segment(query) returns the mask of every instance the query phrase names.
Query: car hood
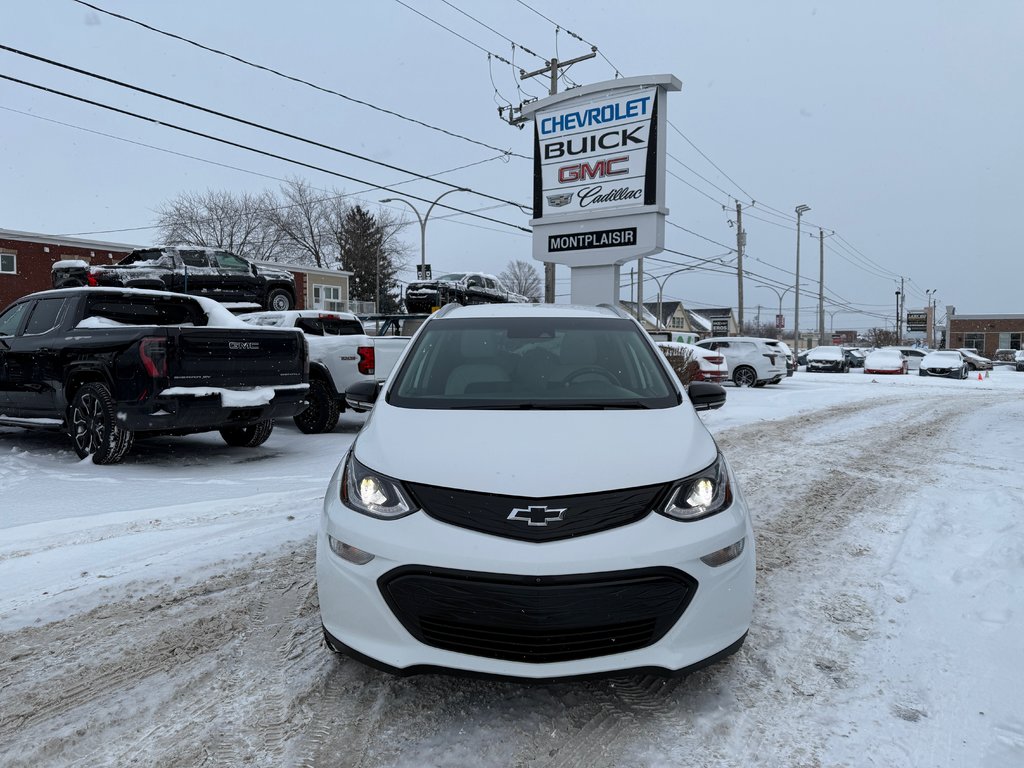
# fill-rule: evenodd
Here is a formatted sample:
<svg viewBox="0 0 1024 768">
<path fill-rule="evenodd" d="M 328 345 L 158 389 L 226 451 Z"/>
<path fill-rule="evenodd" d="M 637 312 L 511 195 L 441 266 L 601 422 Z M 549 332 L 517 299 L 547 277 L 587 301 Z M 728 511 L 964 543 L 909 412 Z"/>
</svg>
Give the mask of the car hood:
<svg viewBox="0 0 1024 768">
<path fill-rule="evenodd" d="M 260 275 L 266 278 L 277 279 L 289 281 L 294 279 L 292 273 L 287 270 L 283 269 L 258 265 L 257 268 Z"/>
<path fill-rule="evenodd" d="M 535 411 L 437 410 L 394 408 L 380 398 L 356 440 L 355 455 L 366 466 L 400 480 L 443 487 L 536 498 L 643 486 L 673 481 L 709 466 L 715 459 L 718 447 L 688 401 L 671 409 L 583 411 Z"/>
</svg>

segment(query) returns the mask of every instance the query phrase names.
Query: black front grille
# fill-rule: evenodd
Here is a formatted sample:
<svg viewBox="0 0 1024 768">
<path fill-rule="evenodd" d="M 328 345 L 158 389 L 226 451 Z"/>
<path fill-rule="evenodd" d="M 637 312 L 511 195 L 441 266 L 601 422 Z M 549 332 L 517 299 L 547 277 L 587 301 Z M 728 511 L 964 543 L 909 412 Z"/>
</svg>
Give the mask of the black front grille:
<svg viewBox="0 0 1024 768">
<path fill-rule="evenodd" d="M 528 663 L 547 663 L 576 660 L 636 650 L 657 642 L 679 619 L 696 590 L 697 582 L 686 574 L 668 567 L 608 573 L 553 576 L 533 576 L 490 574 L 407 566 L 383 575 L 378 583 L 385 599 L 403 626 L 420 641 L 432 647 L 476 656 Z"/>
<path fill-rule="evenodd" d="M 655 506 L 665 486 L 657 485 L 608 492 L 540 498 L 500 495 L 415 484 L 408 485 L 419 504 L 428 515 L 447 523 L 493 535 L 527 541 L 552 541 L 606 530 L 634 522 L 646 516 Z"/>
</svg>

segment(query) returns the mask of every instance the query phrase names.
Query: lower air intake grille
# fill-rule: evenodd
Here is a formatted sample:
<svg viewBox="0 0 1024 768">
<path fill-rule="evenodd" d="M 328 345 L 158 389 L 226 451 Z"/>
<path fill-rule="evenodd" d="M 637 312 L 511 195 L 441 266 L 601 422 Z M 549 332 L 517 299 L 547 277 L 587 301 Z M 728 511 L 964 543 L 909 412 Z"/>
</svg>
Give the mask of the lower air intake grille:
<svg viewBox="0 0 1024 768">
<path fill-rule="evenodd" d="M 436 648 L 483 657 L 529 663 L 547 663 L 576 660 L 636 650 L 658 642 L 682 615 L 696 588 L 696 580 L 670 567 L 597 574 L 554 576 L 529 576 L 486 574 L 409 566 L 383 575 L 379 587 L 392 610 L 407 630 L 421 642 Z"/>
</svg>

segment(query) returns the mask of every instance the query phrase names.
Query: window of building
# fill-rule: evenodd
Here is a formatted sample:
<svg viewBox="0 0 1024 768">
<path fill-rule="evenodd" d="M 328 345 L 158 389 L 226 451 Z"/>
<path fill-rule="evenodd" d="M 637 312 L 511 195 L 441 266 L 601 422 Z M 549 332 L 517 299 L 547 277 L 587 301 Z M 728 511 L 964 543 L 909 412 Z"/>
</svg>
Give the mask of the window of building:
<svg viewBox="0 0 1024 768">
<path fill-rule="evenodd" d="M 16 266 L 16 254 L 12 252 L 0 252 L 0 273 L 11 274 L 15 274 L 17 271 Z"/>
<path fill-rule="evenodd" d="M 964 348 L 973 348 L 983 353 L 985 349 L 985 333 L 964 333 Z"/>
<path fill-rule="evenodd" d="M 341 296 L 341 290 L 340 286 L 333 285 L 313 284 L 313 308 L 334 311 L 344 311 L 344 307 Z"/>
<path fill-rule="evenodd" d="M 999 338 L 998 349 L 1012 349 L 1017 350 L 1021 349 L 1022 333 L 1004 332 L 999 333 Z"/>
</svg>

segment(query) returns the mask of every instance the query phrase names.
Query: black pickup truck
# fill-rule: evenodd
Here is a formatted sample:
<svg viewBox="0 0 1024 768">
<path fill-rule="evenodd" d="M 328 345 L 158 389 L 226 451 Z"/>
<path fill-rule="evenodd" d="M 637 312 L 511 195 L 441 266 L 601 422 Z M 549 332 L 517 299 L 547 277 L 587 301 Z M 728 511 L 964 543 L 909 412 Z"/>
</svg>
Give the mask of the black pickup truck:
<svg viewBox="0 0 1024 768">
<path fill-rule="evenodd" d="M 308 346 L 300 331 L 267 330 L 245 325 L 215 301 L 180 294 L 132 289 L 75 288 L 40 292 L 21 298 L 0 313 L 0 426 L 61 429 L 69 435 L 77 455 L 99 464 L 117 463 L 130 449 L 136 435 L 168 434 L 177 435 L 218 430 L 229 445 L 254 447 L 269 438 L 275 418 L 295 416 L 307 406 L 309 367 Z"/>
<path fill-rule="evenodd" d="M 57 261 L 51 268 L 52 287 L 57 288 L 84 286 L 125 287 L 172 291 L 202 296 L 229 303 L 256 304 L 268 310 L 281 311 L 292 309 L 296 303 L 296 288 L 293 275 L 288 270 L 256 265 L 228 251 L 211 248 L 162 247 L 134 250 L 115 265 L 90 265 L 81 260 Z"/>
<path fill-rule="evenodd" d="M 465 305 L 487 303 L 527 303 L 529 299 L 506 288 L 496 276 L 484 273 L 467 272 L 463 273 L 450 273 L 435 279 L 409 283 L 406 289 L 405 298 L 406 311 L 410 313 L 431 313 L 434 308 L 453 302 Z"/>
</svg>

